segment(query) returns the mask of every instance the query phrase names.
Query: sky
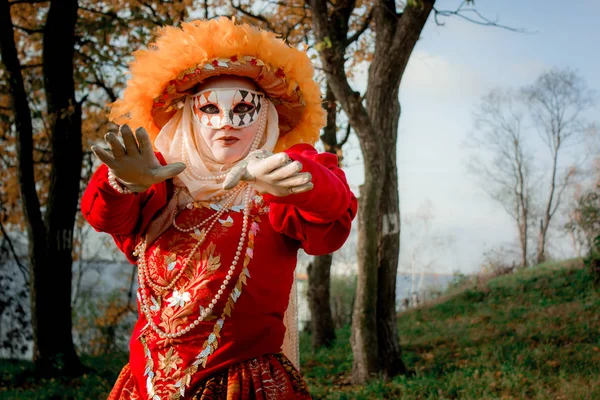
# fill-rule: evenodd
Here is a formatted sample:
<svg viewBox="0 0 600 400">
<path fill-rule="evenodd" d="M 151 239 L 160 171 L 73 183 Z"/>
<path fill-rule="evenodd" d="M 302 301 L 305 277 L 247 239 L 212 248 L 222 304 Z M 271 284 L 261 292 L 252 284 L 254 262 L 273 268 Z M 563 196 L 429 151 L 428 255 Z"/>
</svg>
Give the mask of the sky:
<svg viewBox="0 0 600 400">
<path fill-rule="evenodd" d="M 596 0 L 577 0 L 572 2 L 532 0 L 520 1 L 506 1 L 476 0 L 476 8 L 481 14 L 504 25 L 524 30 L 528 33 L 518 33 L 503 29 L 477 25 L 455 17 L 443 18 L 444 26 L 437 26 L 431 16 L 415 48 L 400 86 L 401 117 L 399 126 L 398 155 L 400 206 L 403 219 L 425 214 L 429 216 L 427 229 L 417 223 L 405 223 L 402 232 L 402 269 L 406 269 L 415 253 L 434 254 L 434 259 L 421 260 L 418 264 L 428 266 L 430 272 L 447 273 L 458 271 L 468 273 L 480 270 L 482 253 L 485 249 L 515 246 L 517 237 L 515 225 L 503 208 L 488 197 L 474 177 L 467 173 L 466 163 L 470 153 L 461 145 L 473 127 L 472 113 L 483 95 L 495 88 L 515 88 L 533 83 L 542 72 L 554 67 L 574 69 L 584 78 L 589 88 L 600 91 L 600 54 L 590 44 L 600 39 L 600 25 L 596 20 L 600 12 L 600 2 Z M 344 169 L 355 193 L 365 177 L 360 162 L 356 163 L 358 144 L 346 152 L 348 164 Z M 554 255 L 558 258 L 571 256 L 568 240 L 559 238 L 554 241 Z M 435 6 L 440 10 L 454 10 L 460 2 L 453 0 L 439 0 Z M 364 91 L 367 75 L 358 73 L 353 84 L 356 90 Z M 541 159 L 547 150 L 533 140 L 533 149 Z M 589 114 L 600 121 L 600 109 L 596 106 Z M 445 242 L 428 240 L 433 236 Z"/>
</svg>

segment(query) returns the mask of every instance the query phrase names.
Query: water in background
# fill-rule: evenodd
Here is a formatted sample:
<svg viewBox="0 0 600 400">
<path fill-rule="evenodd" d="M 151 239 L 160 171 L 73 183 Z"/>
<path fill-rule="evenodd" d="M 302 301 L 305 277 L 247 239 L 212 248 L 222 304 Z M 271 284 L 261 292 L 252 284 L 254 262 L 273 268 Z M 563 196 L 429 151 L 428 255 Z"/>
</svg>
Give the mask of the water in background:
<svg viewBox="0 0 600 400">
<path fill-rule="evenodd" d="M 81 274 L 76 264 L 74 268 L 74 276 L 73 295 L 85 299 L 88 304 L 96 299 L 105 298 L 119 292 L 121 296 L 129 291 L 133 283 L 133 294 L 131 301 L 135 303 L 135 289 L 137 289 L 137 282 L 133 266 L 127 262 L 121 263 L 87 263 Z M 401 311 L 407 308 L 418 306 L 430 299 L 436 297 L 444 291 L 453 279 L 453 275 L 428 273 L 414 276 L 407 274 L 398 274 L 396 288 L 397 310 Z M 298 317 L 299 329 L 302 330 L 310 320 L 310 313 L 306 296 L 307 279 L 305 274 L 298 274 L 297 278 L 298 288 L 297 302 L 298 306 Z M 9 326 L 10 322 L 5 315 L 0 315 L 0 319 L 3 327 Z M 22 357 L 31 358 L 31 349 Z M 4 340 L 3 335 L 5 330 L 0 329 L 0 340 Z M 122 343 L 127 343 L 129 337 L 122 337 Z M 6 356 L 0 349 L 0 357 Z M 83 304 L 79 300 L 74 304 Z M 29 307 L 28 300 L 24 304 Z"/>
</svg>

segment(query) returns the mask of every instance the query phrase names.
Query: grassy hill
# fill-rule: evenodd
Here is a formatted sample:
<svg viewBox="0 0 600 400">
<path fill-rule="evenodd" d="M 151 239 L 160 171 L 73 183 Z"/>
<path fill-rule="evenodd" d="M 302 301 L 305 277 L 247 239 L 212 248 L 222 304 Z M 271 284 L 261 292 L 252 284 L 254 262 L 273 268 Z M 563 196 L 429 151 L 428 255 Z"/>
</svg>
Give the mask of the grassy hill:
<svg viewBox="0 0 600 400">
<path fill-rule="evenodd" d="M 396 378 L 388 383 L 377 380 L 366 386 L 357 387 L 350 384 L 352 357 L 349 342 L 350 328 L 340 330 L 334 347 L 311 355 L 308 335 L 301 336 L 302 373 L 307 381 L 314 399 L 474 399 L 551 399 L 555 400 L 600 399 L 600 291 L 593 289 L 590 275 L 579 266 L 557 263 L 538 266 L 527 270 L 454 289 L 434 304 L 402 313 L 398 321 L 404 360 L 411 371 L 409 376 Z M 97 372 L 71 382 L 53 381 L 36 382 L 27 375 L 29 363 L 4 364 L 0 369 L 0 399 L 104 399 L 127 356 L 122 354 L 101 359 L 83 358 L 86 364 L 95 367 Z"/>
<path fill-rule="evenodd" d="M 350 385 L 352 357 L 349 344 L 349 329 L 339 332 L 339 338 L 333 349 L 310 355 L 308 337 L 303 337 L 303 372 L 315 399 L 565 399 L 600 399 L 600 291 L 593 289 L 590 275 L 579 266 L 556 263 L 543 265 L 456 290 L 437 303 L 401 314 L 398 322 L 404 361 L 412 372 L 411 376 L 398 378 L 386 383 L 376 381 L 365 387 L 354 387 Z"/>
</svg>

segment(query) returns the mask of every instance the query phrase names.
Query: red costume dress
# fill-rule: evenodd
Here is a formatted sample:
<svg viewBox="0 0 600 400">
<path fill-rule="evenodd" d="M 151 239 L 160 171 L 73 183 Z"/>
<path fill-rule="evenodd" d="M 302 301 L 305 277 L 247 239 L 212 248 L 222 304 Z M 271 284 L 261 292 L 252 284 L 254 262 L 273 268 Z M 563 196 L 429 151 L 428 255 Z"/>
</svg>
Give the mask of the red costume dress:
<svg viewBox="0 0 600 400">
<path fill-rule="evenodd" d="M 138 290 L 139 319 L 134 327 L 130 344 L 130 362 L 123 370 L 111 394 L 110 399 L 158 399 L 219 398 L 218 379 L 225 380 L 228 396 L 238 393 L 238 398 L 292 399 L 310 398 L 298 373 L 287 359 L 280 354 L 285 332 L 283 317 L 288 304 L 299 248 L 312 255 L 328 254 L 340 248 L 348 237 L 357 206 L 357 201 L 347 184 L 344 172 L 337 165 L 337 156 L 318 152 L 309 144 L 298 144 L 286 150 L 291 159 L 300 161 L 304 171 L 311 172 L 314 189 L 304 193 L 281 197 L 255 195 L 248 219 L 245 238 L 241 238 L 243 217 L 242 207 L 232 207 L 218 217 L 202 242 L 203 232 L 193 226 L 218 212 L 218 204 L 193 203 L 174 214 L 177 230 L 172 224 L 146 246 L 143 267 L 148 281 L 163 287 L 180 275 L 175 285 L 166 290 L 149 286 Z M 106 166 L 102 165 L 94 174 L 83 196 L 81 209 L 86 219 L 96 230 L 112 235 L 117 245 L 133 263 L 137 258 L 132 254 L 155 218 L 167 220 L 161 212 L 179 191 L 170 180 L 153 186 L 143 193 L 122 195 L 116 192 L 108 183 Z M 142 297 L 146 296 L 152 321 L 165 332 L 177 332 L 193 325 L 183 336 L 162 338 L 153 330 L 141 309 Z M 192 324 L 220 290 L 222 294 L 209 315 L 197 324 Z M 221 287 L 239 248 L 237 265 L 226 288 Z"/>
</svg>

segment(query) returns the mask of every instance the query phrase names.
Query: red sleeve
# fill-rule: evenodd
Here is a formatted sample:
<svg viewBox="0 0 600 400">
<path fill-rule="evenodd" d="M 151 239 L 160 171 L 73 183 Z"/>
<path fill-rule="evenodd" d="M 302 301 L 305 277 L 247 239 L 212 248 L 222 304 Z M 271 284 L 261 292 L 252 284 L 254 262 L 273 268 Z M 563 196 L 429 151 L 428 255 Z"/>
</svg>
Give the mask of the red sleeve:
<svg viewBox="0 0 600 400">
<path fill-rule="evenodd" d="M 108 167 L 103 163 L 93 174 L 83 194 L 81 202 L 81 210 L 85 219 L 96 231 L 110 234 L 117 245 L 132 263 L 136 261 L 132 254 L 138 240 L 140 232 L 144 231 L 148 224 L 158 211 L 165 206 L 173 190 L 171 180 L 152 185 L 149 189 L 141 193 L 127 194 L 120 194 L 111 187 L 108 181 Z M 158 159 L 164 166 L 165 162 L 161 154 L 156 153 Z"/>
<path fill-rule="evenodd" d="M 278 197 L 267 194 L 263 197 L 270 202 L 270 222 L 275 230 L 301 242 L 302 247 L 309 255 L 320 255 L 332 253 L 340 248 L 348 238 L 357 209 L 357 200 L 347 184 L 345 174 L 338 166 L 338 161 L 335 155 L 328 153 L 318 153 L 315 148 L 307 144 L 298 144 L 285 151 L 291 159 L 299 161 L 303 165 L 302 172 L 311 172 L 314 188 L 308 192 L 282 197 Z"/>
</svg>

